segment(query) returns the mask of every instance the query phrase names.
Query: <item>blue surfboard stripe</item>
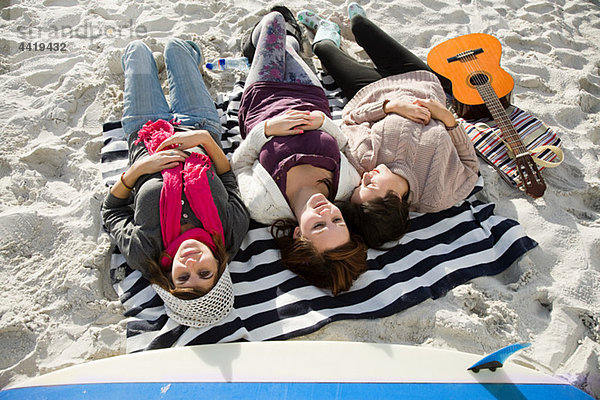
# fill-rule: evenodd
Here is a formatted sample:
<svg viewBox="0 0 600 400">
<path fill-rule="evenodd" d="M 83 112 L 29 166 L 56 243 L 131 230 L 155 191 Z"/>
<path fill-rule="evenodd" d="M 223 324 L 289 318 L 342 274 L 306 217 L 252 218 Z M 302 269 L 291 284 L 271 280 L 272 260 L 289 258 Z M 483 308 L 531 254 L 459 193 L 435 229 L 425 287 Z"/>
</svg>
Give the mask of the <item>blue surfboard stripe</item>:
<svg viewBox="0 0 600 400">
<path fill-rule="evenodd" d="M 408 398 L 416 400 L 444 399 L 451 400 L 462 400 L 471 398 L 481 400 L 535 399 L 590 400 L 590 396 L 569 385 L 491 383 L 473 384 L 402 383 L 398 384 L 386 383 L 105 383 L 56 386 L 47 386 L 8 390 L 0 392 L 0 400 L 15 400 L 19 399 L 40 400 L 60 400 L 71 399 L 102 400 L 107 399 L 150 400 L 155 399 L 168 400 L 202 398 L 207 399 L 266 400 L 318 400 L 325 399 L 348 400 L 375 400 Z"/>
</svg>

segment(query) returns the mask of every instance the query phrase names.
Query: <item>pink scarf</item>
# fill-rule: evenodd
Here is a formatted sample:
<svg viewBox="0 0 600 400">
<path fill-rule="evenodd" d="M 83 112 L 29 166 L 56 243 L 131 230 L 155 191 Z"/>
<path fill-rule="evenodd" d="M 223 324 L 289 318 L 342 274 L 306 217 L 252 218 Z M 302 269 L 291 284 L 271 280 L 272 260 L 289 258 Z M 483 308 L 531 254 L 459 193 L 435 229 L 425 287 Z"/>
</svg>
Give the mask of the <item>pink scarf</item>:
<svg viewBox="0 0 600 400">
<path fill-rule="evenodd" d="M 193 153 L 186 159 L 185 163 L 169 169 L 162 170 L 163 184 L 160 200 L 160 216 L 163 244 L 166 250 L 160 261 L 163 268 L 170 268 L 173 258 L 182 242 L 189 239 L 195 239 L 207 245 L 215 253 L 216 248 L 210 234 L 219 234 L 224 244 L 223 228 L 211 193 L 207 174 L 210 169 L 211 161 L 209 157 L 203 154 Z M 154 154 L 158 146 L 166 139 L 174 134 L 174 128 L 172 124 L 164 120 L 160 119 L 155 122 L 148 121 L 140 130 L 135 144 L 143 141 L 150 154 Z M 182 194 L 182 188 L 194 213 L 205 228 L 193 228 L 181 234 Z M 169 146 L 163 150 L 175 149 L 175 146 Z"/>
</svg>

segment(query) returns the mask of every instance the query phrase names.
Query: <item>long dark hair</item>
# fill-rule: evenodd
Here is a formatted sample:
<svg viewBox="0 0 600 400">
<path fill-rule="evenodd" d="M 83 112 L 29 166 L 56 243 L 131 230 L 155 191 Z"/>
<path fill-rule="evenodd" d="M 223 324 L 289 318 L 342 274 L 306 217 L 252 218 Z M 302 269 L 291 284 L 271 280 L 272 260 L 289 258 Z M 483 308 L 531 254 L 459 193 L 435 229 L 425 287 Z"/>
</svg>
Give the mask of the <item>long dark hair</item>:
<svg viewBox="0 0 600 400">
<path fill-rule="evenodd" d="M 361 204 L 356 204 L 349 201 L 341 202 L 336 202 L 350 230 L 355 232 L 363 238 L 368 247 L 382 250 L 382 246 L 388 242 L 400 239 L 409 230 L 409 209 L 408 194 L 401 198 L 392 191 L 388 191 L 386 195 Z"/>
<path fill-rule="evenodd" d="M 173 295 L 183 300 L 190 300 L 198 298 L 206 294 L 207 292 L 193 288 L 176 288 L 172 280 L 170 269 L 162 268 L 157 260 L 149 260 L 148 263 L 150 278 L 150 282 L 159 286 L 168 291 Z M 217 262 L 217 273 L 215 283 L 219 280 L 223 273 L 227 264 L 228 256 L 223 242 L 219 234 L 210 234 L 216 248 L 216 251 L 211 251 Z"/>
<path fill-rule="evenodd" d="M 367 269 L 366 260 L 367 248 L 360 236 L 350 233 L 350 241 L 336 248 L 319 253 L 310 241 L 302 237 L 298 238 L 293 237 L 294 230 L 297 226 L 297 222 L 291 219 L 279 219 L 271 227 L 271 233 L 281 251 L 284 266 L 304 279 L 309 283 L 320 288 L 329 289 L 335 295 L 350 288 L 353 281 Z"/>
</svg>

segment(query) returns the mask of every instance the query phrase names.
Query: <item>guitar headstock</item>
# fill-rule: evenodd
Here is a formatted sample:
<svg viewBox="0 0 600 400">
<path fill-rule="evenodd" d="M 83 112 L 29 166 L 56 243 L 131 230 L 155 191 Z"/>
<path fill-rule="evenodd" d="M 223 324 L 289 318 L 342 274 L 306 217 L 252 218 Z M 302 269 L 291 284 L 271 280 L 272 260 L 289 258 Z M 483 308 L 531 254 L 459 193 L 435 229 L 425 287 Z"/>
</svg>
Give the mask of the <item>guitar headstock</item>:
<svg viewBox="0 0 600 400">
<path fill-rule="evenodd" d="M 529 154 L 525 153 L 525 154 L 517 156 L 515 160 L 518 173 L 521 179 L 523 188 L 527 194 L 534 198 L 542 197 L 546 189 L 546 185 L 537 166 Z"/>
</svg>

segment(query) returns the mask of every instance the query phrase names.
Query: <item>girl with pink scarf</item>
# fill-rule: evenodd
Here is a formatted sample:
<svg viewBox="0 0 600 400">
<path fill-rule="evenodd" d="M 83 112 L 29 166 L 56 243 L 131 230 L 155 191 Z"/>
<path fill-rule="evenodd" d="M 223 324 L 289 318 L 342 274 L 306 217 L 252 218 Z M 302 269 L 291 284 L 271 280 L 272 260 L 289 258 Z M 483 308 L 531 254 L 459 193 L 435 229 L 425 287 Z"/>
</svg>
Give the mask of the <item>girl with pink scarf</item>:
<svg viewBox="0 0 600 400">
<path fill-rule="evenodd" d="M 140 271 L 151 283 L 165 303 L 167 314 L 181 324 L 198 327 L 213 323 L 225 317 L 233 306 L 232 284 L 225 264 L 237 252 L 248 229 L 249 215 L 240 197 L 236 179 L 220 146 L 220 125 L 214 104 L 205 86 L 198 66 L 202 64 L 200 49 L 193 43 L 175 39 L 168 42 L 165 49 L 165 60 L 169 84 L 171 107 L 167 104 L 158 79 L 158 72 L 151 52 L 142 41 L 135 41 L 126 48 L 123 58 L 125 81 L 123 128 L 129 136 L 130 166 L 111 189 L 103 204 L 103 219 L 107 229 L 131 267 Z"/>
</svg>

